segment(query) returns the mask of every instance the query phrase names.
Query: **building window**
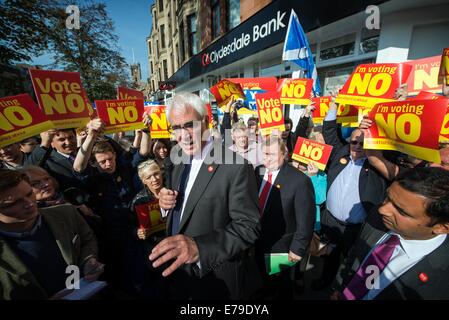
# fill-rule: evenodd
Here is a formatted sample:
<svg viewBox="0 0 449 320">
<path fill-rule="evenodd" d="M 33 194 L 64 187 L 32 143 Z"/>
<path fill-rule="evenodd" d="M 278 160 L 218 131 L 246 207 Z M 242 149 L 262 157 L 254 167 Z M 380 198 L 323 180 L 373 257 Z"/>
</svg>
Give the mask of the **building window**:
<svg viewBox="0 0 449 320">
<path fill-rule="evenodd" d="M 240 23 L 240 0 L 227 0 L 227 30 L 233 29 L 235 27 Z"/>
<path fill-rule="evenodd" d="M 361 38 L 359 48 L 359 54 L 363 54 L 371 52 L 377 51 L 378 47 L 380 30 L 372 29 L 374 30 L 362 29 L 361 36 Z"/>
<path fill-rule="evenodd" d="M 220 1 L 218 0 L 211 0 L 212 21 L 212 37 L 213 39 L 217 38 L 220 34 Z"/>
<path fill-rule="evenodd" d="M 177 55 L 178 68 L 181 66 L 182 62 L 180 59 L 179 47 L 177 43 L 175 46 L 175 48 Z"/>
<path fill-rule="evenodd" d="M 156 40 L 156 54 L 157 58 L 159 55 L 159 42 L 160 41 Z"/>
<path fill-rule="evenodd" d="M 165 27 L 162 23 L 162 25 L 160 25 L 160 29 L 161 45 L 161 49 L 164 49 L 165 47 Z"/>
<path fill-rule="evenodd" d="M 179 26 L 179 30 L 180 48 L 180 52 L 179 50 L 180 56 L 180 66 L 184 60 L 185 55 L 184 38 L 184 26 L 182 22 Z"/>
<path fill-rule="evenodd" d="M 167 60 L 163 60 L 163 69 L 164 77 L 164 81 L 168 79 L 168 73 L 167 64 Z"/>
<path fill-rule="evenodd" d="M 321 44 L 321 48 L 319 56 L 321 61 L 337 58 L 344 56 L 353 55 L 355 47 L 355 34 L 351 34 L 339 38 L 324 42 Z"/>
<path fill-rule="evenodd" d="M 152 75 L 153 71 L 153 64 L 150 60 L 150 68 L 149 73 L 150 71 L 150 77 Z"/>
<path fill-rule="evenodd" d="M 189 56 L 193 56 L 197 53 L 196 26 L 196 15 L 195 14 L 187 16 L 188 30 L 189 36 L 188 34 L 189 44 Z"/>
<path fill-rule="evenodd" d="M 159 12 L 162 12 L 164 7 L 163 0 L 159 0 Z"/>
<path fill-rule="evenodd" d="M 152 51 L 151 46 L 152 48 L 151 42 L 148 42 L 148 52 L 150 56 L 152 53 Z"/>
</svg>

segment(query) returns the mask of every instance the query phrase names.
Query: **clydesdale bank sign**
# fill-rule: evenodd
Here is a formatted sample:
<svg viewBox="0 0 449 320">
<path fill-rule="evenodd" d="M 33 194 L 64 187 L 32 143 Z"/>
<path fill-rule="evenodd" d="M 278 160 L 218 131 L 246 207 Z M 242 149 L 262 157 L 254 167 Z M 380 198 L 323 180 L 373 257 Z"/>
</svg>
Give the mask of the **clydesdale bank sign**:
<svg viewBox="0 0 449 320">
<path fill-rule="evenodd" d="M 205 67 L 211 64 L 217 64 L 222 59 L 250 45 L 257 45 L 257 41 L 264 38 L 281 29 L 281 28 L 285 28 L 288 23 L 288 17 L 286 12 L 277 11 L 276 17 L 261 25 L 254 25 L 251 33 L 243 33 L 237 38 L 235 36 L 230 44 L 223 44 L 219 50 L 215 50 L 203 53 L 201 58 L 202 66 Z"/>
<path fill-rule="evenodd" d="M 364 11 L 367 6 L 384 2 L 385 0 L 313 0 L 275 0 L 252 16 L 221 37 L 197 54 L 192 57 L 178 70 L 170 77 L 169 81 L 175 81 L 179 85 L 190 80 L 260 52 L 284 41 L 290 15 L 291 9 L 295 9 L 305 33 L 358 12 Z M 279 62 L 283 53 L 279 52 Z"/>
</svg>

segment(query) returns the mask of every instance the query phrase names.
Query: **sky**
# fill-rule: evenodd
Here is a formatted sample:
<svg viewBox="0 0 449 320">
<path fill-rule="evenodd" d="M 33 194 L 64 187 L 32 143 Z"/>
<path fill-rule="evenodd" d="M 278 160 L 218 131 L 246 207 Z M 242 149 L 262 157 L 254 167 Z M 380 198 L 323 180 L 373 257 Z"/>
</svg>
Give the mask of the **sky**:
<svg viewBox="0 0 449 320">
<path fill-rule="evenodd" d="M 130 1 L 116 0 L 103 0 L 106 6 L 109 16 L 114 21 L 115 33 L 119 38 L 118 43 L 121 48 L 121 54 L 130 65 L 133 61 L 132 49 L 134 49 L 135 63 L 139 62 L 141 66 L 142 77 L 142 81 L 146 81 L 148 77 L 148 61 L 146 39 L 150 34 L 151 26 L 151 20 L 150 7 L 155 0 L 134 0 Z M 49 55 L 44 55 L 33 60 L 33 64 L 47 64 L 51 62 Z M 79 13 L 82 15 L 82 11 Z"/>
</svg>

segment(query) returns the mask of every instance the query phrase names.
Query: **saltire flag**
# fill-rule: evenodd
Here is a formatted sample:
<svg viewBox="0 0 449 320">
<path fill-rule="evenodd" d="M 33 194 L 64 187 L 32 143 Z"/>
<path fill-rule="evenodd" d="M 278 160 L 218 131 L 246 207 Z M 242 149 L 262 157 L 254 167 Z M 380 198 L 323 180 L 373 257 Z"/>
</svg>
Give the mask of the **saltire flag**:
<svg viewBox="0 0 449 320">
<path fill-rule="evenodd" d="M 284 43 L 283 54 L 283 61 L 292 61 L 305 71 L 306 78 L 312 78 L 314 81 L 313 91 L 315 96 L 320 95 L 321 90 L 320 83 L 318 78 L 317 71 L 310 48 L 310 47 L 305 34 L 297 16 L 294 10 L 292 8 L 288 26 Z"/>
</svg>

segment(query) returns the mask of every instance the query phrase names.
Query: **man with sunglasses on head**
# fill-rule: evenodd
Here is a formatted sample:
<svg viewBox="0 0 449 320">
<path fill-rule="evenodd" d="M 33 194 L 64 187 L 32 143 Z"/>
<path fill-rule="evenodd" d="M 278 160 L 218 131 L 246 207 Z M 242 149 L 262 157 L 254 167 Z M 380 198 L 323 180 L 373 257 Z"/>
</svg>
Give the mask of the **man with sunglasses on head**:
<svg viewBox="0 0 449 320">
<path fill-rule="evenodd" d="M 382 176 L 367 160 L 363 144 L 364 135 L 362 130 L 358 129 L 353 131 L 347 144 L 342 142 L 338 135 L 337 114 L 338 107 L 333 98 L 329 110 L 323 123 L 323 134 L 326 144 L 332 145 L 333 149 L 327 167 L 327 197 L 326 206 L 321 215 L 322 236 L 336 246 L 329 256 L 325 257 L 323 270 L 321 278 L 315 280 L 312 284 L 313 289 L 321 290 L 330 285 L 336 274 L 340 261 L 340 254 L 346 257 L 365 219 L 367 213 L 372 207 L 381 203 L 385 196 L 386 182 Z"/>
</svg>

